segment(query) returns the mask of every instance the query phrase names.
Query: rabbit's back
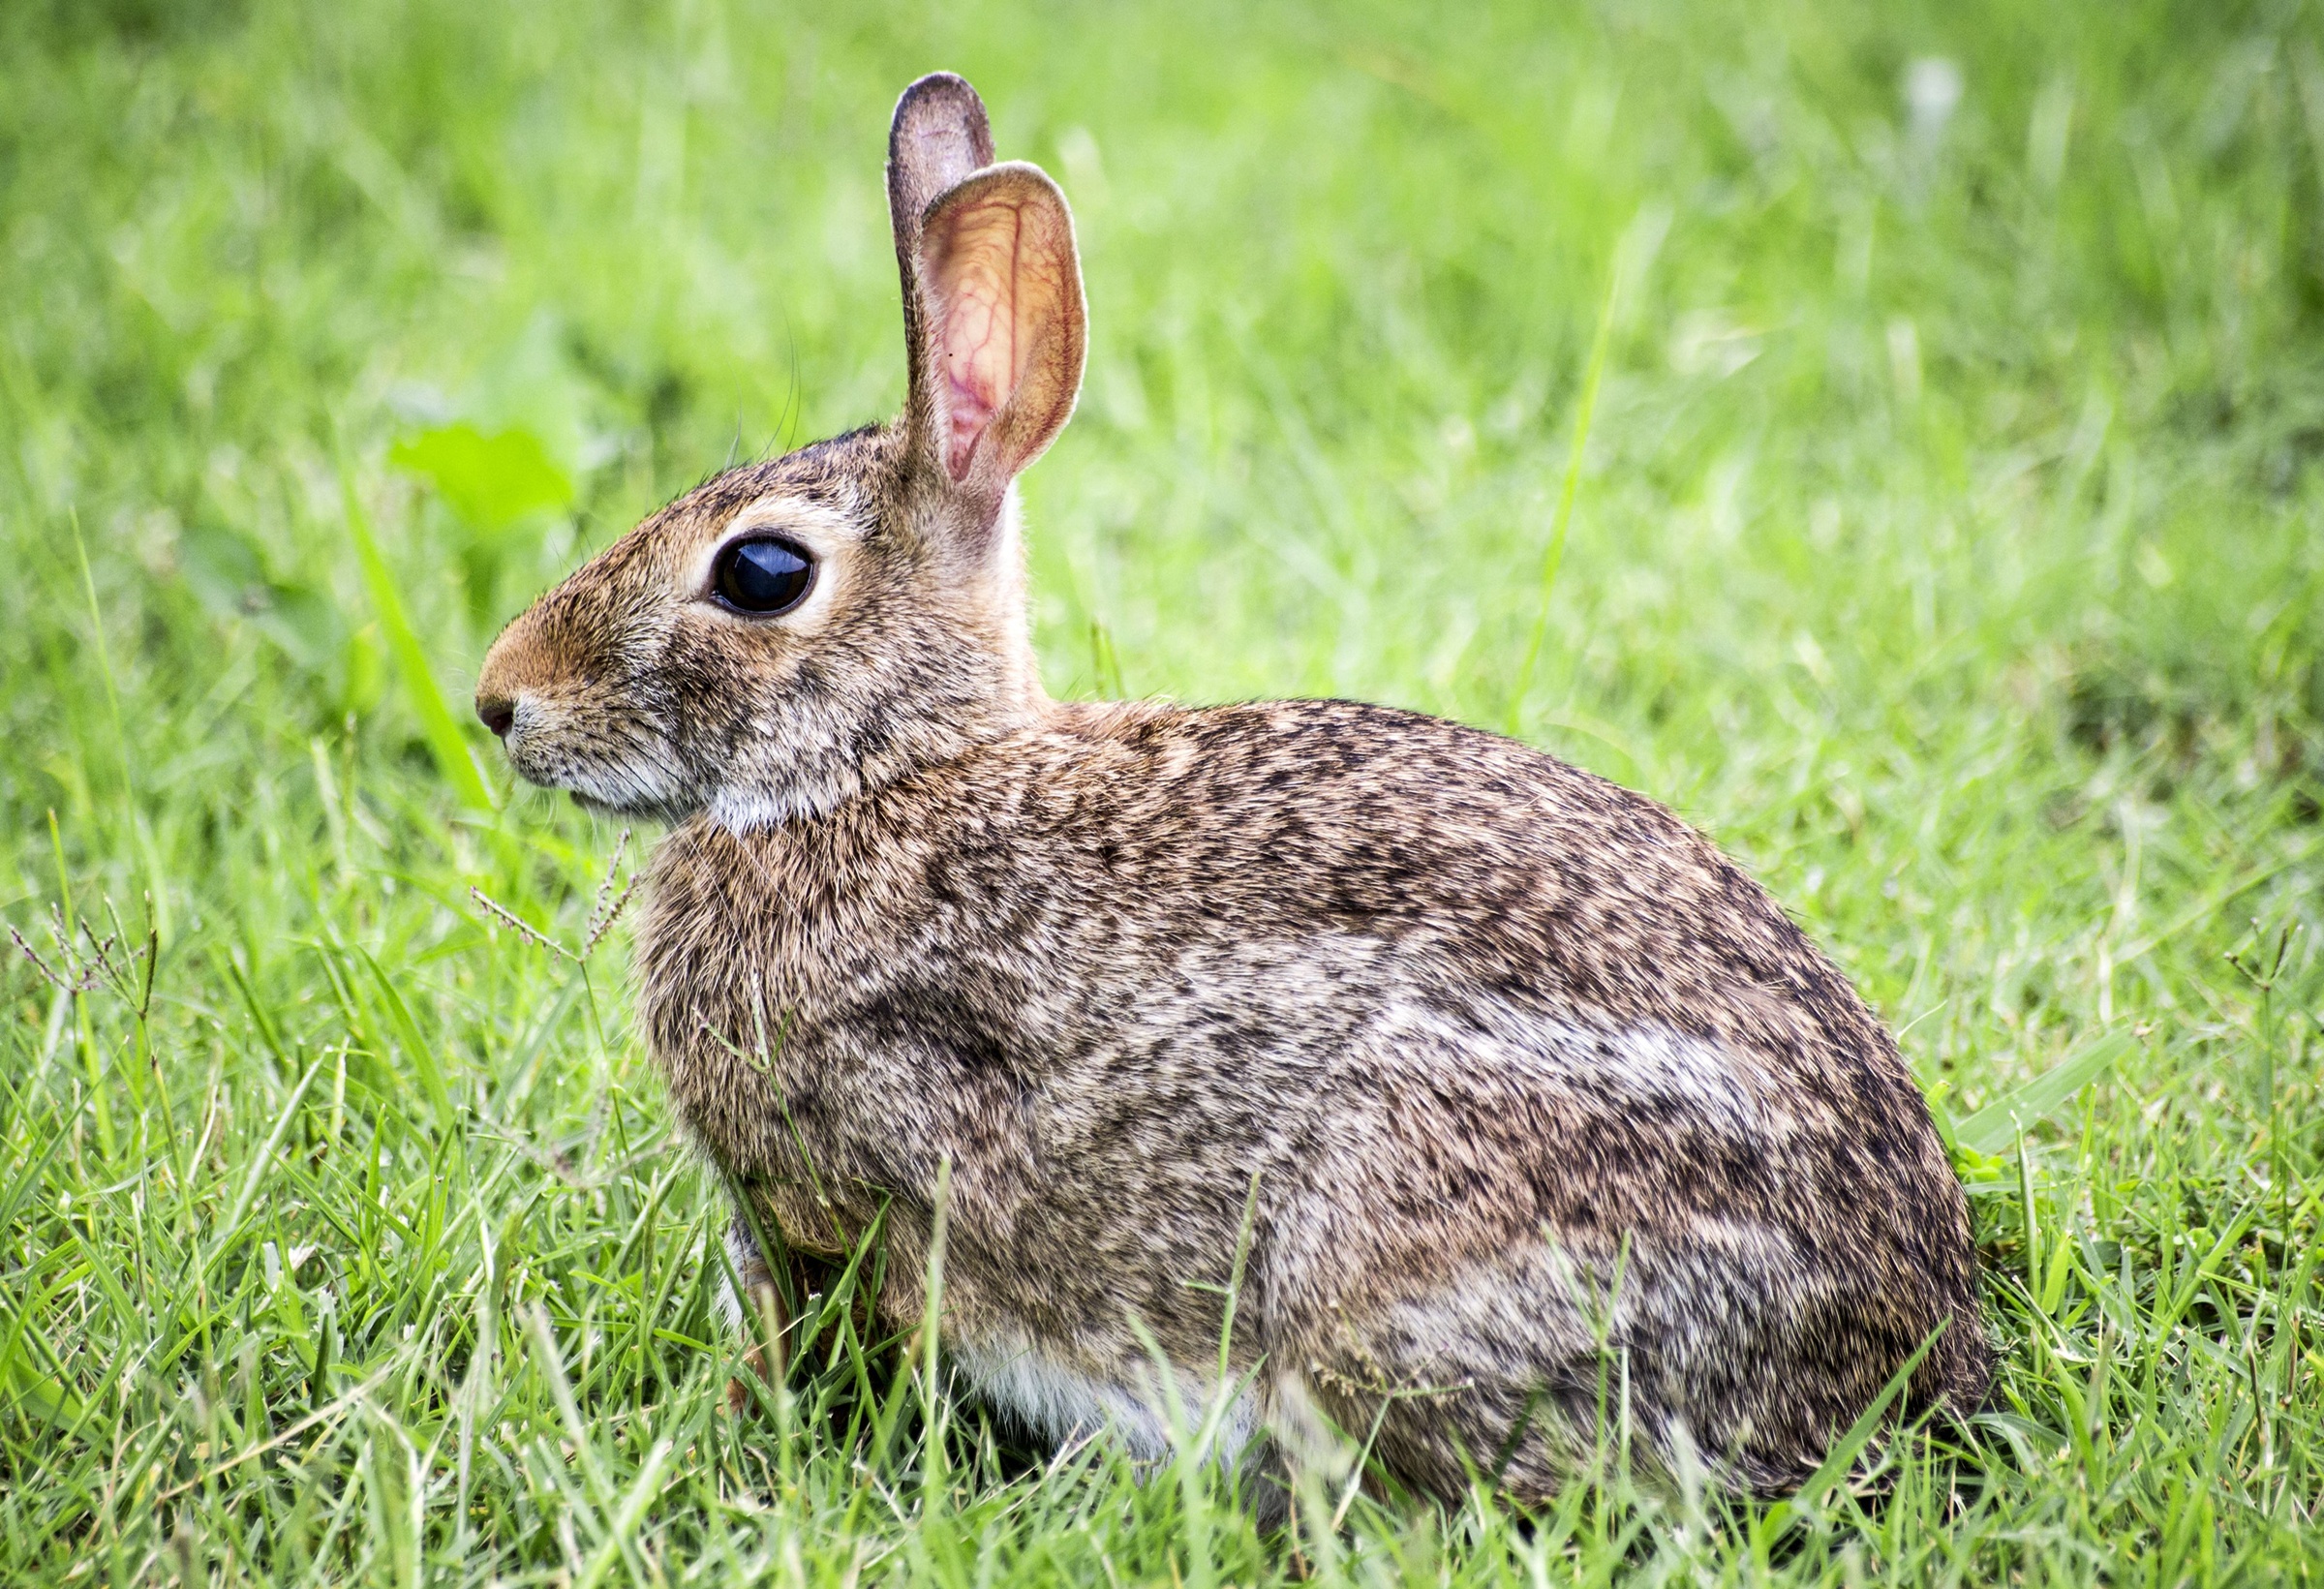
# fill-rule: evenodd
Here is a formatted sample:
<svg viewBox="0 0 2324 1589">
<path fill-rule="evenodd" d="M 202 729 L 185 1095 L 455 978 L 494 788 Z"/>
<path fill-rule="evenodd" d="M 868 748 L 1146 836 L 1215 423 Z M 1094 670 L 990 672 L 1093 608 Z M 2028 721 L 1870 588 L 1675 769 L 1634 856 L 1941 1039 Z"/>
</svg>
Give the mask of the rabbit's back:
<svg viewBox="0 0 2324 1589">
<path fill-rule="evenodd" d="M 1845 981 L 1755 884 L 1664 808 L 1521 746 L 1425 717 L 1341 702 L 1302 702 L 1188 711 L 1148 705 L 1057 708 L 1048 724 L 858 798 L 826 819 L 741 836 L 696 821 L 661 847 L 640 947 L 648 1029 L 679 1108 L 705 1147 L 805 1246 L 843 1247 L 887 1205 L 893 1276 L 909 1277 L 949 1160 L 948 1338 L 1002 1380 L 1032 1359 L 1103 1390 L 1135 1378 L 1143 1329 L 1181 1364 L 1216 1359 L 1220 1297 L 1249 1203 L 1250 1253 L 1234 1357 L 1347 1427 L 1379 1418 L 1381 1451 L 1432 1488 L 1459 1482 L 1459 1451 L 1522 1426 L 1538 1397 L 1544 1434 L 1514 1458 L 1513 1480 L 1550 1482 L 1559 1438 L 1595 1401 L 1606 1352 L 1620 1353 L 1649 1442 L 1687 1438 L 1754 1482 L 1795 1475 L 1948 1316 L 1958 1317 L 1914 1382 L 1921 1400 L 1974 1401 L 1985 1376 L 1963 1197 L 1894 1045 Z M 1459 1381 L 1458 1415 L 1416 1392 L 1432 1380 Z M 912 1280 L 899 1277 L 890 1306 L 918 1307 Z"/>
</svg>

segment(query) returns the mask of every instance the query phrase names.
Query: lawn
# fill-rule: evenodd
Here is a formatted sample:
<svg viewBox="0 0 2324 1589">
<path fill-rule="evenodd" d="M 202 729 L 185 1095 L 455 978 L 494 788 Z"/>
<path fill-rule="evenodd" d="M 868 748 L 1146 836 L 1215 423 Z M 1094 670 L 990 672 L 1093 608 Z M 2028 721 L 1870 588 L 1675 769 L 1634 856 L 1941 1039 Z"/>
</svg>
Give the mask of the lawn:
<svg viewBox="0 0 2324 1589">
<path fill-rule="evenodd" d="M 790 7 L 770 2 L 26 0 L 0 17 L 0 914 L 37 954 L 0 968 L 0 1581 L 1156 1584 L 1628 1581 L 2313 1583 L 2324 1577 L 2324 15 L 2310 3 L 1297 5 Z M 1545 1514 L 1328 1494 L 1295 1537 L 1260 1536 L 1198 1463 L 1139 1475 L 1096 1445 L 1056 1459 L 1016 1450 L 850 1305 L 864 1270 L 832 1281 L 783 1387 L 728 1411 L 735 1352 L 712 1321 L 722 1191 L 681 1143 L 628 1017 L 624 924 L 590 939 L 647 844 L 511 780 L 465 705 L 484 646 L 529 596 L 705 473 L 892 413 L 903 366 L 878 160 L 895 93 L 938 65 L 968 73 L 991 102 L 1000 151 L 1047 166 L 1077 206 L 1092 317 L 1089 378 L 1076 424 L 1025 481 L 1039 644 L 1057 695 L 1363 696 L 1509 731 L 1672 805 L 1761 875 L 1902 1035 L 1970 1184 L 2002 1377 L 1972 1428 L 1888 1440 L 1870 1474 L 1772 1506 L 1632 1483 L 1618 1444 Z"/>
</svg>

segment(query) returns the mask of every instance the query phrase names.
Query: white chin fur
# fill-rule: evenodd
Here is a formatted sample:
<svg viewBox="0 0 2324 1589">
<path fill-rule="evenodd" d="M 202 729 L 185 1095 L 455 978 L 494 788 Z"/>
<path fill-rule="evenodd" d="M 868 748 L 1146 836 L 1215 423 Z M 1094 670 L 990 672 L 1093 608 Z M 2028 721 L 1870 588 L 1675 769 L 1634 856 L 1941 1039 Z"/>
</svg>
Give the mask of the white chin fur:
<svg viewBox="0 0 2324 1589">
<path fill-rule="evenodd" d="M 664 779 L 627 769 L 612 772 L 560 768 L 537 777 L 512 755 L 511 759 L 520 775 L 544 787 L 563 790 L 587 809 L 609 814 L 667 818 L 679 804 Z"/>
</svg>

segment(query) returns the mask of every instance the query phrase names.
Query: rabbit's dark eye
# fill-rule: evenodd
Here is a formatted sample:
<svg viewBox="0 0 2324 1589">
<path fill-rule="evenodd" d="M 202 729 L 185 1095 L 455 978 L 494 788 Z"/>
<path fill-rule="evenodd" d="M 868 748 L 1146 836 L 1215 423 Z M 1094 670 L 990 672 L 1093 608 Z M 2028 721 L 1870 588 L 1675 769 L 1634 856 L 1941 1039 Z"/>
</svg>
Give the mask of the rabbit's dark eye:
<svg viewBox="0 0 2324 1589">
<path fill-rule="evenodd" d="M 778 615 L 799 606 L 812 585 L 815 565 L 806 551 L 794 543 L 777 536 L 741 539 L 720 552 L 713 575 L 714 591 L 721 602 L 736 611 L 753 615 Z"/>
</svg>

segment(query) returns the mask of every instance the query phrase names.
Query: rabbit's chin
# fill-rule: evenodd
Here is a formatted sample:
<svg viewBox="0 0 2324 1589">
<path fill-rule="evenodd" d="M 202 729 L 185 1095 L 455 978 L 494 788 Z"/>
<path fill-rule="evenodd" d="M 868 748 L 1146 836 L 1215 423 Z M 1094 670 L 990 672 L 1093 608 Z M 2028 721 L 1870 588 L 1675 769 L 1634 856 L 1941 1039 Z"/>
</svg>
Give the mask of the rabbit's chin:
<svg viewBox="0 0 2324 1589">
<path fill-rule="evenodd" d="M 701 810 L 701 800 L 674 798 L 671 792 L 635 779 L 585 779 L 568 775 L 552 779 L 532 778 L 519 766 L 519 777 L 552 793 L 562 792 L 577 807 L 593 814 L 631 821 L 643 820 L 674 827 L 686 821 Z"/>
<path fill-rule="evenodd" d="M 679 801 L 653 795 L 611 796 L 602 792 L 568 786 L 564 790 L 575 806 L 596 815 L 655 822 L 673 828 L 703 814 L 719 827 L 738 835 L 777 828 L 827 814 L 831 802 L 812 791 L 733 787 L 719 789 L 705 800 Z"/>
<path fill-rule="evenodd" d="M 702 800 L 685 777 L 668 767 L 625 761 L 603 762 L 547 753 L 529 737 L 513 738 L 505 749 L 510 767 L 523 781 L 550 792 L 564 792 L 577 806 L 596 814 L 677 825 L 700 810 Z"/>
<path fill-rule="evenodd" d="M 657 821 L 673 826 L 685 820 L 692 812 L 672 810 L 662 803 L 619 803 L 598 798 L 575 789 L 566 791 L 573 805 L 593 814 Z"/>
</svg>

